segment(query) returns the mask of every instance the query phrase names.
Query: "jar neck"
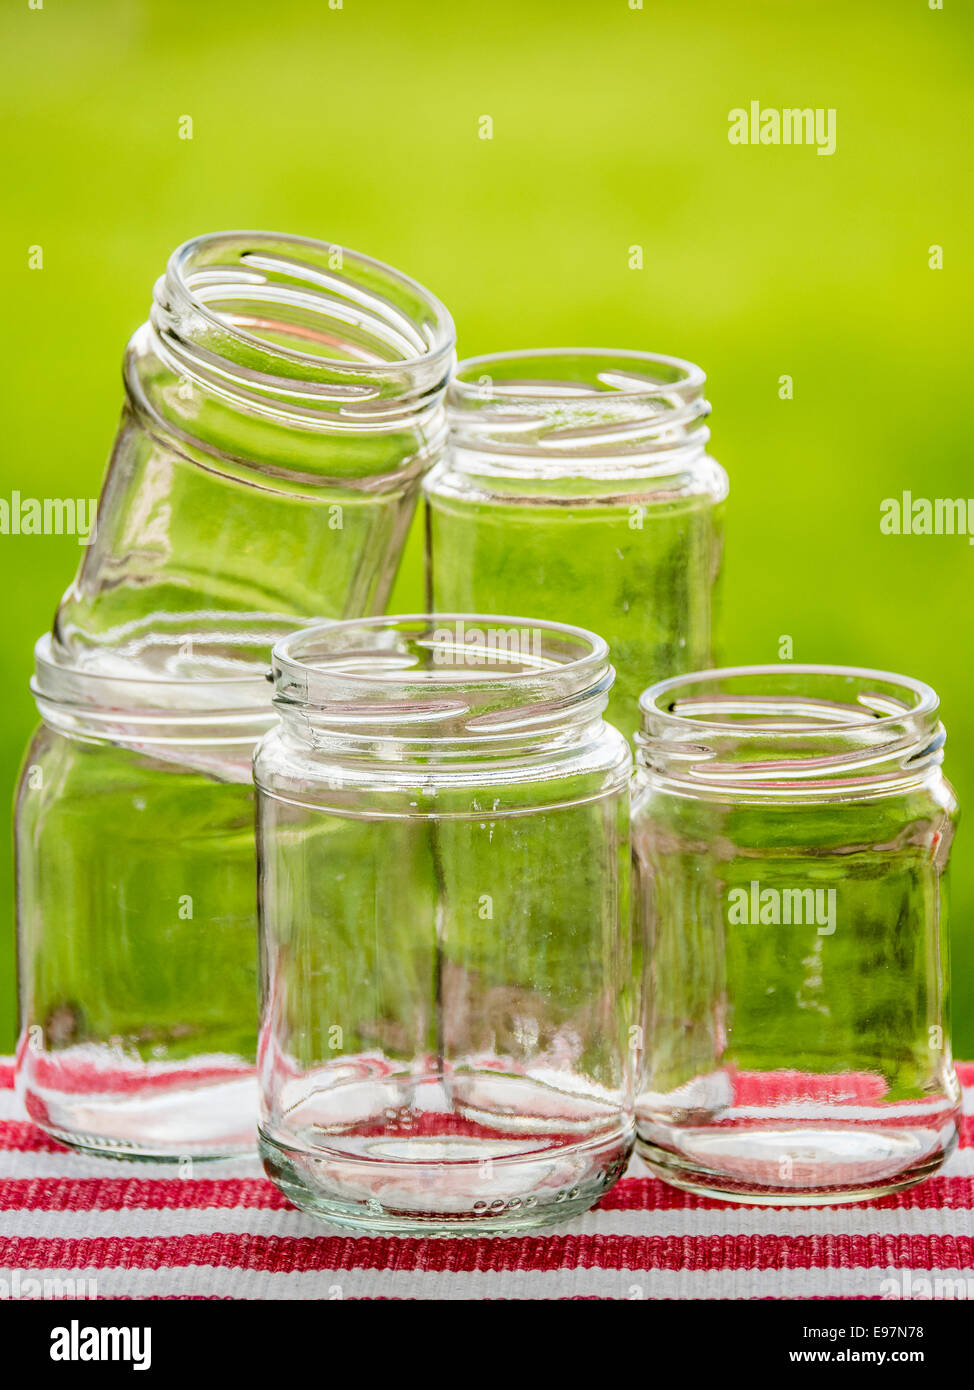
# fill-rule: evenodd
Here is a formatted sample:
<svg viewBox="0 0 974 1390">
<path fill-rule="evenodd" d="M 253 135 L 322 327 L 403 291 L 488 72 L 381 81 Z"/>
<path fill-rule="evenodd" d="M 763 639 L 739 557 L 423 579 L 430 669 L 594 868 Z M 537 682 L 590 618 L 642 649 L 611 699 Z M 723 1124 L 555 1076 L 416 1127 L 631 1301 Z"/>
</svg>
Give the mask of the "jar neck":
<svg viewBox="0 0 974 1390">
<path fill-rule="evenodd" d="M 454 328 L 447 310 L 417 282 L 364 255 L 313 240 L 266 233 L 232 232 L 197 238 L 176 249 L 155 289 L 150 321 L 135 334 L 126 356 L 125 373 L 129 395 L 140 418 L 191 457 L 221 460 L 231 472 L 235 464 L 290 485 L 370 479 L 422 472 L 442 449 L 446 431 L 443 395 L 454 361 Z"/>
<path fill-rule="evenodd" d="M 274 704 L 280 714 L 282 737 L 300 749 L 338 758 L 455 763 L 539 756 L 582 745 L 603 730 L 602 714 L 614 676 L 604 640 L 582 629 L 521 618 L 444 614 L 358 620 L 310 628 L 279 643 L 273 652 Z"/>
<path fill-rule="evenodd" d="M 577 477 L 611 480 L 620 477 L 678 475 L 703 457 L 710 434 L 705 422 L 711 408 L 704 396 L 705 375 L 697 366 L 679 359 L 643 353 L 586 349 L 563 349 L 493 354 L 461 361 L 448 391 L 451 465 L 459 471 L 543 480 Z"/>
<path fill-rule="evenodd" d="M 193 677 L 179 676 L 179 651 L 186 652 L 191 636 L 157 634 L 144 648 L 142 675 L 133 674 L 140 668 L 129 656 L 103 652 L 86 665 L 60 660 L 51 635 L 46 633 L 35 646 L 35 674 L 30 686 L 44 724 L 58 733 L 88 741 L 108 742 L 168 756 L 165 751 L 203 747 L 221 751 L 219 757 L 248 763 L 254 744 L 275 722 L 270 685 L 265 675 L 255 674 L 253 665 L 237 667 L 225 648 L 209 650 L 197 645 L 194 654 L 185 658 L 187 664 L 198 663 Z"/>
<path fill-rule="evenodd" d="M 636 736 L 637 764 L 654 781 L 670 786 L 681 793 L 749 801 L 837 799 L 902 793 L 923 785 L 942 763 L 945 732 L 938 716 L 939 700 L 931 688 L 907 677 L 859 668 L 792 665 L 731 668 L 698 673 L 661 682 L 645 691 L 640 702 L 642 729 Z"/>
</svg>

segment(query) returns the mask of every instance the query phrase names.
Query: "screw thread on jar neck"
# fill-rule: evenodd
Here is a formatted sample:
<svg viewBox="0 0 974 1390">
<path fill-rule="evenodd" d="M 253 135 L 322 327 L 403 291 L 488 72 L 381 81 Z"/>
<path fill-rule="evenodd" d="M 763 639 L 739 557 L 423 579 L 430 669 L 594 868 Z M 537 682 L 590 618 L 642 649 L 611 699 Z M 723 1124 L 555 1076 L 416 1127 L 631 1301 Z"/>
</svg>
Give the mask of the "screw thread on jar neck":
<svg viewBox="0 0 974 1390">
<path fill-rule="evenodd" d="M 468 756 L 501 756 L 533 746 L 551 746 L 584 739 L 586 730 L 599 729 L 614 675 L 605 641 L 584 629 L 530 619 L 469 614 L 426 614 L 352 621 L 309 628 L 278 643 L 273 652 L 275 703 L 287 735 L 310 746 L 378 756 L 400 756 L 403 749 L 440 760 Z"/>
<path fill-rule="evenodd" d="M 315 435 L 324 435 L 333 454 L 336 436 L 360 448 L 364 437 L 403 434 L 422 437 L 420 452 L 434 449 L 445 433 L 443 393 L 455 360 L 453 322 L 443 305 L 417 282 L 381 262 L 345 248 L 304 238 L 259 232 L 227 232 L 198 237 L 176 249 L 155 288 L 150 323 L 136 334 L 126 358 L 126 378 L 132 399 L 148 416 L 188 443 L 219 453 L 285 464 L 296 451 L 293 469 L 315 471 Z"/>
<path fill-rule="evenodd" d="M 45 634 L 35 646 L 35 672 L 30 686 L 43 722 L 53 732 L 85 744 L 108 744 L 187 770 L 238 783 L 249 783 L 252 752 L 257 740 L 273 726 L 275 718 L 266 674 L 236 665 L 222 646 L 211 658 L 200 649 L 194 673 L 173 666 L 170 653 L 157 650 L 147 654 L 147 666 L 137 675 L 138 667 L 110 656 L 95 663 L 67 663 L 56 651 L 51 634 Z"/>
<path fill-rule="evenodd" d="M 945 737 L 936 694 L 929 686 L 904 676 L 867 669 L 811 665 L 730 667 L 663 680 L 645 691 L 640 700 L 642 727 L 636 738 L 638 765 L 660 781 L 700 794 L 739 800 L 839 798 L 888 794 L 917 786 L 942 762 Z"/>
<path fill-rule="evenodd" d="M 447 395 L 453 457 L 457 466 L 550 477 L 672 467 L 677 463 L 702 456 L 710 436 L 705 422 L 711 408 L 704 396 L 705 373 L 693 364 L 676 358 L 638 352 L 574 348 L 502 353 L 467 359 L 459 364 Z"/>
</svg>

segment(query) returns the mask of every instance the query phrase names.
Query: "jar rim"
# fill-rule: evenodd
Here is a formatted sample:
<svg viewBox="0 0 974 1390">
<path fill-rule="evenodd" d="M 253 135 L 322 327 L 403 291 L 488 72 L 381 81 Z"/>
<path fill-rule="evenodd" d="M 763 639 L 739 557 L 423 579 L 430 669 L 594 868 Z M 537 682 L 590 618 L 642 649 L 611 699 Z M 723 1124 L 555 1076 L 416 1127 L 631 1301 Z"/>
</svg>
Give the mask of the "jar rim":
<svg viewBox="0 0 974 1390">
<path fill-rule="evenodd" d="M 366 372 L 379 378 L 451 364 L 456 339 L 454 322 L 445 304 L 418 281 L 387 263 L 350 248 L 295 234 L 244 229 L 201 234 L 184 242 L 171 253 L 156 295 L 157 306 L 175 320 L 192 314 L 220 339 L 239 345 L 263 359 L 261 367 L 233 363 L 233 373 L 248 380 L 275 383 L 291 381 L 296 373 L 312 375 L 303 382 L 311 390 L 317 377 L 327 381 Z M 387 359 L 373 355 L 364 360 L 306 352 L 294 346 L 249 332 L 230 317 L 212 309 L 202 289 L 211 284 L 215 291 L 250 282 L 256 286 L 265 283 L 260 270 L 286 271 L 288 267 L 284 252 L 292 249 L 308 259 L 290 264 L 294 277 L 322 289 L 342 283 L 350 293 L 354 288 L 354 278 L 316 264 L 340 250 L 343 272 L 348 265 L 363 278 L 373 277 L 384 293 L 359 291 L 354 297 L 363 306 L 367 296 L 373 308 L 386 315 L 386 326 L 406 323 L 406 311 L 394 303 L 398 294 L 424 309 L 424 322 L 411 324 L 415 337 L 412 351 L 400 350 Z M 293 306 L 298 303 L 298 289 L 281 282 L 269 298 L 276 304 Z M 221 274 L 209 268 L 208 255 L 223 248 L 235 259 L 232 267 Z"/>
<path fill-rule="evenodd" d="M 648 687 L 640 696 L 639 707 L 645 724 L 651 721 L 659 738 L 665 739 L 667 731 L 682 732 L 690 728 L 700 732 L 766 739 L 769 735 L 808 738 L 810 733 L 839 734 L 865 729 L 872 731 L 901 728 L 905 718 L 921 720 L 937 714 L 940 700 L 931 686 L 914 678 L 872 668 L 823 664 L 779 663 L 718 668 L 669 677 Z M 702 718 L 674 710 L 674 692 L 710 683 L 770 678 L 802 676 L 880 683 L 914 695 L 914 704 L 877 715 L 875 708 L 859 699 L 858 706 L 845 706 L 847 715 L 833 720 L 812 717 L 817 711 L 841 708 L 812 696 L 801 697 L 805 717 L 790 727 L 756 718 L 749 722 Z M 736 697 L 753 706 L 760 697 L 753 695 Z M 734 701 L 730 699 L 726 709 L 731 713 Z M 793 698 L 782 693 L 778 700 Z"/>
<path fill-rule="evenodd" d="M 513 746 L 518 739 L 576 738 L 580 730 L 599 724 L 615 674 L 605 640 L 586 629 L 547 620 L 471 613 L 421 613 L 346 620 L 309 627 L 278 642 L 272 654 L 275 706 L 297 737 L 338 739 L 343 746 L 411 743 L 438 750 Z"/>
<path fill-rule="evenodd" d="M 738 799 L 845 798 L 888 794 L 915 786 L 942 763 L 945 732 L 939 717 L 939 700 L 932 687 L 912 678 L 868 668 L 827 665 L 781 663 L 715 669 L 672 677 L 651 686 L 640 697 L 641 729 L 634 735 L 639 763 L 653 776 L 703 795 Z"/>
<path fill-rule="evenodd" d="M 593 364 L 602 363 L 601 368 L 593 373 L 597 382 L 601 380 L 608 389 L 582 383 L 570 394 L 617 399 L 638 399 L 659 394 L 659 388 L 689 393 L 699 391 L 706 383 L 706 374 L 700 367 L 686 359 L 642 350 L 595 347 L 553 347 L 510 350 L 467 357 L 458 363 L 448 390 L 448 401 L 453 404 L 490 403 L 521 395 L 537 404 L 563 404 L 567 393 L 563 391 L 541 391 L 497 390 L 493 380 L 485 393 L 482 378 L 472 382 L 466 378 L 489 365 L 513 366 L 519 363 L 542 363 L 574 360 Z M 671 380 L 645 380 L 628 386 L 605 382 L 611 363 L 666 369 L 674 374 Z M 614 374 L 624 381 L 624 372 Z M 515 380 L 517 386 L 524 386 L 522 382 Z"/>
<path fill-rule="evenodd" d="M 35 644 L 35 671 L 29 686 L 37 701 L 50 705 L 94 710 L 156 712 L 170 720 L 197 720 L 202 716 L 215 717 L 222 712 L 265 716 L 271 711 L 270 674 L 266 666 L 232 673 L 203 672 L 201 665 L 194 674 L 182 675 L 139 668 L 133 661 L 126 670 L 126 661 L 108 650 L 98 652 L 86 659 L 60 657 L 51 632 L 41 636 Z"/>
<path fill-rule="evenodd" d="M 704 394 L 704 370 L 684 359 L 637 350 L 590 347 L 557 347 L 500 352 L 461 360 L 446 391 L 453 465 L 461 472 L 549 478 L 592 476 L 608 479 L 637 476 L 684 477 L 687 465 L 698 466 L 710 436 L 706 423 L 711 407 Z"/>
<path fill-rule="evenodd" d="M 429 689 L 431 685 L 449 684 L 453 689 L 502 681 L 529 682 L 549 673 L 572 676 L 594 674 L 607 663 L 609 648 L 604 638 L 585 628 L 549 620 L 479 613 L 442 612 L 375 616 L 314 624 L 289 634 L 274 645 L 272 656 L 275 673 L 323 672 L 348 683 L 352 689 L 374 685 L 413 686 L 416 690 Z M 344 665 L 339 660 L 324 667 L 301 658 L 301 644 L 317 644 L 361 632 L 396 632 L 411 624 L 437 629 L 444 624 L 453 624 L 456 630 L 455 648 L 462 648 L 461 635 L 485 633 L 489 642 L 482 648 L 477 640 L 465 642 L 470 652 L 495 650 L 502 658 L 505 654 L 503 642 L 489 646 L 490 633 L 504 634 L 519 629 L 588 644 L 589 650 L 582 655 L 560 662 L 539 657 L 520 649 L 517 654 L 525 663 L 524 668 L 500 672 L 497 665 L 466 671 L 459 680 L 453 667 L 444 662 L 441 670 L 398 665 L 367 671 Z M 336 657 L 350 649 L 335 647 Z"/>
</svg>

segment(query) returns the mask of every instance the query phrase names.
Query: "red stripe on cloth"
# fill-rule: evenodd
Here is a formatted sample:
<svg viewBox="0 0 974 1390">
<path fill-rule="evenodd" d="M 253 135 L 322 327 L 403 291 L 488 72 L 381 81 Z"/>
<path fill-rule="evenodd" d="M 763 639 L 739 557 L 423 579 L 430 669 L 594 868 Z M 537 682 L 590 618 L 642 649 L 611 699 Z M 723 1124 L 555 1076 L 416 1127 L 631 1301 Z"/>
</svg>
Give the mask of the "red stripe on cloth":
<svg viewBox="0 0 974 1390">
<path fill-rule="evenodd" d="M 883 1076 L 873 1073 L 820 1074 L 787 1069 L 769 1072 L 737 1071 L 730 1068 L 727 1074 L 733 1089 L 733 1105 L 738 1106 L 763 1106 L 793 1103 L 813 1103 L 837 1105 L 860 1105 L 881 1100 L 887 1088 Z M 921 1103 L 929 1105 L 925 1098 Z"/>
<path fill-rule="evenodd" d="M 204 1090 L 208 1087 L 256 1077 L 256 1067 L 242 1063 L 226 1063 L 218 1066 L 194 1067 L 190 1065 L 149 1063 L 120 1065 L 92 1064 L 88 1059 L 57 1053 L 33 1058 L 31 1069 L 31 1085 L 61 1094 L 114 1094 L 137 1095 L 143 1092 L 180 1091 L 191 1088 Z"/>
<path fill-rule="evenodd" d="M 24 1210 L 49 1211 L 195 1210 L 200 1211 L 217 1209 L 288 1210 L 292 1206 L 268 1179 L 173 1179 L 106 1178 L 88 1179 L 54 1178 L 0 1179 L 0 1211 Z"/>
<path fill-rule="evenodd" d="M 0 1064 L 0 1089 L 13 1089 L 15 1082 L 14 1066 L 7 1064 Z"/>
<path fill-rule="evenodd" d="M 0 1126 L 0 1150 L 24 1152 L 42 1152 L 65 1153 L 71 1152 L 68 1146 L 61 1144 L 29 1121 L 1 1121 Z"/>
<path fill-rule="evenodd" d="M 881 1101 L 886 1091 L 886 1081 L 878 1073 L 813 1073 L 787 1069 L 768 1072 L 746 1071 L 736 1072 L 729 1067 L 728 1075 L 733 1087 L 733 1104 L 743 1106 L 759 1106 L 797 1102 L 859 1105 Z M 974 1086 L 974 1063 L 954 1064 L 962 1085 Z M 918 1106 L 930 1106 L 929 1098 L 923 1097 L 911 1102 Z"/>
<path fill-rule="evenodd" d="M 381 1238 L 309 1237 L 293 1238 L 222 1233 L 174 1237 L 0 1238 L 0 1265 L 22 1269 L 51 1268 L 67 1269 L 98 1268 L 152 1269 L 208 1266 L 282 1273 L 348 1270 L 463 1272 L 591 1269 L 697 1271 L 722 1270 L 868 1268 L 952 1269 L 974 1267 L 973 1237 L 901 1235 L 824 1235 L 820 1236 L 724 1235 L 689 1237 L 551 1236 L 514 1239 L 469 1238 L 463 1241 Z"/>
<path fill-rule="evenodd" d="M 35 1152 L 72 1152 L 71 1147 L 54 1139 L 37 1126 L 28 1121 L 0 1120 L 0 1151 Z M 959 1124 L 959 1148 L 974 1147 L 974 1114 L 961 1117 Z"/>
<path fill-rule="evenodd" d="M 70 1148 L 46 1135 L 44 1131 L 28 1121 L 8 1120 L 0 1122 L 0 1150 L 67 1152 Z M 959 1125 L 959 1147 L 974 1147 L 974 1113 L 961 1117 Z M 903 1124 L 902 1120 L 897 1121 L 890 1119 L 889 1125 Z"/>
</svg>

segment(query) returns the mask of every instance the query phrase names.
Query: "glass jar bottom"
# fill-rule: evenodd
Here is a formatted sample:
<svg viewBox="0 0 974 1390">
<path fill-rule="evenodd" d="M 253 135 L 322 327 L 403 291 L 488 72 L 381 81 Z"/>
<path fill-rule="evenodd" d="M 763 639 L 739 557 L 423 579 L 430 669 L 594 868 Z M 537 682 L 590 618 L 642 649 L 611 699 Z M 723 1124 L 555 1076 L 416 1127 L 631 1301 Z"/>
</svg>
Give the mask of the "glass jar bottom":
<svg viewBox="0 0 974 1390">
<path fill-rule="evenodd" d="M 670 1184 L 712 1199 L 752 1205 L 833 1205 L 875 1199 L 918 1183 L 939 1169 L 958 1141 L 956 1123 L 939 1128 L 899 1130 L 858 1125 L 791 1128 L 734 1128 L 681 1132 L 678 1152 L 637 1137 L 636 1150 L 655 1175 Z"/>
<path fill-rule="evenodd" d="M 179 1063 L 109 1063 L 104 1056 L 91 1057 L 106 1050 L 86 1047 L 34 1058 L 20 1067 L 22 1095 L 29 1118 L 52 1137 L 68 1146 L 104 1156 L 159 1161 L 208 1160 L 253 1153 L 256 1142 L 257 1085 L 255 1069 L 241 1060 L 228 1057 L 191 1058 Z"/>
<path fill-rule="evenodd" d="M 389 1234 L 448 1236 L 522 1232 L 562 1222 L 593 1205 L 624 1171 L 635 1138 L 632 1116 L 619 1099 L 569 1070 L 519 1075 L 498 1065 L 463 1065 L 430 1055 L 406 1064 L 372 1054 L 351 1058 L 295 1076 L 274 1090 L 278 1107 L 260 1125 L 260 1149 L 266 1172 L 294 1204 L 334 1224 Z"/>
<path fill-rule="evenodd" d="M 453 1134 L 427 1135 L 395 1143 L 377 1142 L 376 1150 L 393 1148 L 398 1156 L 371 1157 L 323 1147 L 300 1150 L 279 1143 L 261 1131 L 258 1145 L 268 1175 L 297 1207 L 335 1225 L 387 1235 L 437 1237 L 479 1236 L 522 1233 L 561 1223 L 590 1208 L 624 1171 L 633 1147 L 632 1129 L 623 1128 L 593 1140 L 526 1153 L 510 1153 L 520 1142 L 476 1140 Z"/>
</svg>

